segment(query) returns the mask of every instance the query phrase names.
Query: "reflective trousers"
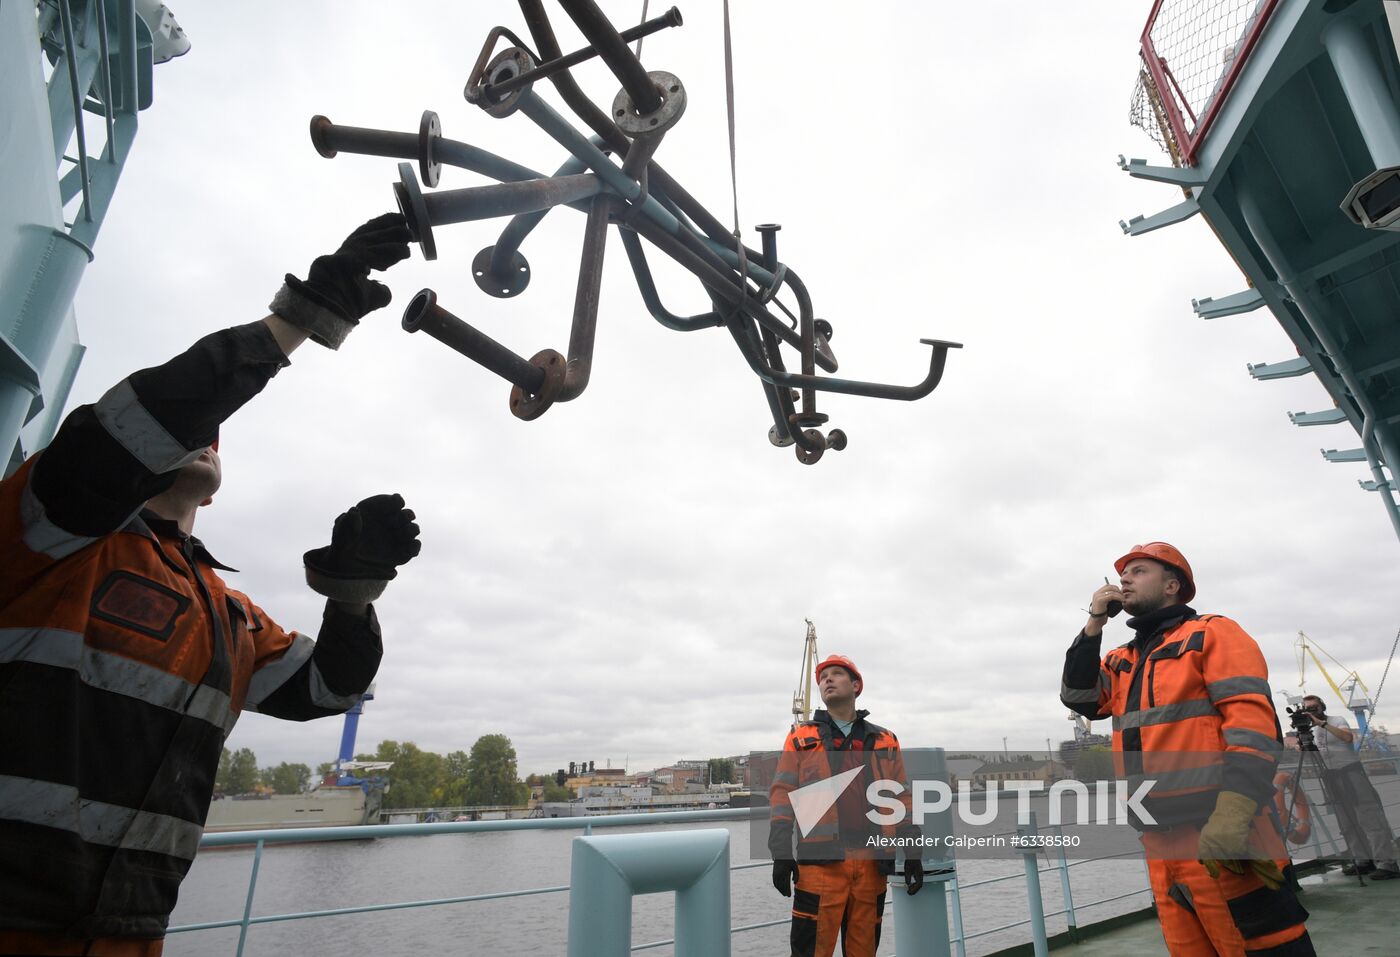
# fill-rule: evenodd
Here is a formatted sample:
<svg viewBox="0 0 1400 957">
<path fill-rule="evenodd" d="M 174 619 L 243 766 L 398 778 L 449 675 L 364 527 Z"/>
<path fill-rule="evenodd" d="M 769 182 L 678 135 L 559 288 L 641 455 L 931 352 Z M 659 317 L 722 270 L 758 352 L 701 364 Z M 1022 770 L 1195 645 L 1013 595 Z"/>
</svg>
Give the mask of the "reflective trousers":
<svg viewBox="0 0 1400 957">
<path fill-rule="evenodd" d="M 1269 890 L 1246 863 L 1242 875 L 1221 866 L 1219 877 L 1213 879 L 1196 857 L 1199 846 L 1199 827 L 1179 826 L 1163 832 L 1145 832 L 1142 836 L 1155 901 L 1163 936 L 1172 957 L 1296 957 L 1316 957 L 1305 927 L 1307 913 L 1286 881 L 1278 890 Z M 1255 818 L 1256 846 L 1269 847 L 1280 843 L 1266 814 Z M 1277 861 L 1281 869 L 1289 864 L 1286 858 Z"/>
<path fill-rule="evenodd" d="M 880 938 L 881 925 L 888 881 L 877 860 L 852 859 L 828 863 L 799 863 L 798 879 L 794 888 L 791 934 L 791 957 L 832 957 L 839 935 L 844 957 L 875 957 Z"/>
</svg>

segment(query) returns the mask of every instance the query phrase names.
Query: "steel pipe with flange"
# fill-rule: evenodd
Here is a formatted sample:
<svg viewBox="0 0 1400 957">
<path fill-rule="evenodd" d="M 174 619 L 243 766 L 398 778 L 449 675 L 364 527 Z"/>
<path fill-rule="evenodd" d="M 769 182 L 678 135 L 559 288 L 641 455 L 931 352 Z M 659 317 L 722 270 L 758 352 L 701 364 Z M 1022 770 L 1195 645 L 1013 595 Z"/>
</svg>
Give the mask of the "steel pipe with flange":
<svg viewBox="0 0 1400 957">
<path fill-rule="evenodd" d="M 422 331 L 530 394 L 540 393 L 544 387 L 545 372 L 465 321 L 438 305 L 435 290 L 425 288 L 419 291 L 408 304 L 402 318 L 402 327 L 410 333 Z"/>
<path fill-rule="evenodd" d="M 419 243 L 426 259 L 436 259 L 436 249 L 432 229 L 436 226 L 545 210 L 591 197 L 605 189 L 602 180 L 593 174 L 580 174 L 442 191 L 426 194 L 421 191 L 410 163 L 400 163 L 400 182 L 394 185 L 395 198 L 415 241 Z"/>
</svg>

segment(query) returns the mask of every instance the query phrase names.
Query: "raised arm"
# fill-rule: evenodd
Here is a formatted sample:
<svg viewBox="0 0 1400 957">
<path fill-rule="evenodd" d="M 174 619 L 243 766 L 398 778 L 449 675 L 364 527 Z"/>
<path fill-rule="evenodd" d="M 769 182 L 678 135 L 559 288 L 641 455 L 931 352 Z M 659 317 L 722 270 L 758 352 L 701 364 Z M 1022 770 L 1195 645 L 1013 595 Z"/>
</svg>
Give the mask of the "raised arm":
<svg viewBox="0 0 1400 957">
<path fill-rule="evenodd" d="M 314 260 L 305 282 L 289 275 L 267 318 L 207 335 L 181 354 L 160 365 L 133 373 L 92 404 L 73 410 L 34 467 L 31 484 L 34 518 L 78 539 L 98 537 L 122 526 L 148 499 L 171 487 L 175 473 L 217 440 L 219 426 L 261 390 L 288 361 L 288 355 L 309 337 L 334 349 L 365 314 L 390 302 L 389 289 L 368 277 L 371 269 L 384 269 L 408 255 L 408 233 L 399 214 L 385 214 L 354 231 L 335 253 Z"/>
</svg>

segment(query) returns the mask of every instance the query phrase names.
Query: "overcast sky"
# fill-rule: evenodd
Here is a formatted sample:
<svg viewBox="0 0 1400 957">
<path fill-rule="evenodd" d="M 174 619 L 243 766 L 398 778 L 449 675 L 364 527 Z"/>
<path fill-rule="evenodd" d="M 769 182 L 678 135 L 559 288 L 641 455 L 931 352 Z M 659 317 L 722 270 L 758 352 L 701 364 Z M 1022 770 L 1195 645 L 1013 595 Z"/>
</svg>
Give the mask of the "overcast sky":
<svg viewBox="0 0 1400 957">
<path fill-rule="evenodd" d="M 387 274 L 396 303 L 366 320 L 337 354 L 309 345 L 221 434 L 226 486 L 195 528 L 243 589 L 285 627 L 316 630 L 322 601 L 303 584 L 301 552 L 325 543 L 335 515 L 367 494 L 399 490 L 419 515 L 424 549 L 377 604 L 386 644 L 376 695 L 360 725 L 359 751 L 389 738 L 448 753 L 496 731 L 512 738 L 525 774 L 584 760 L 639 770 L 670 761 L 780 746 L 810 616 L 822 650 L 852 655 L 868 681 L 861 703 L 908 746 L 1038 749 L 1071 733 L 1057 694 L 1063 654 L 1113 559 L 1138 542 L 1167 539 L 1185 551 L 1197 574 L 1199 611 L 1230 615 L 1262 643 L 1276 689 L 1297 691 L 1293 641 L 1301 628 L 1376 688 L 1396 630 L 1396 539 L 1360 465 L 1328 465 L 1317 450 L 1359 445 L 1349 426 L 1299 430 L 1285 415 L 1333 405 L 1312 377 L 1257 384 L 1245 367 L 1297 354 L 1267 311 L 1205 323 L 1192 315 L 1191 299 L 1239 292 L 1245 281 L 1201 220 L 1130 240 L 1117 221 L 1179 202 L 1174 188 L 1131 180 L 1114 165 L 1118 153 L 1167 161 L 1127 119 L 1146 0 L 983 5 L 769 1 L 734 4 L 738 174 L 742 227 L 781 222 L 780 257 L 805 279 L 847 377 L 915 384 L 928 366 L 921 336 L 959 341 L 939 389 L 915 404 L 826 395 L 819 402 L 851 443 L 810 468 L 770 444 L 762 391 L 724 331 L 670 332 L 648 317 L 614 231 L 610 236 L 592 384 L 584 395 L 526 424 L 507 411 L 508 384 L 431 339 L 400 330 L 401 309 L 419 288 L 521 354 L 566 348 L 583 217 L 555 210 L 525 245 L 534 281 L 518 300 L 489 299 L 470 280 L 471 257 L 497 237 L 503 220 L 437 228 L 438 261 L 415 256 Z M 155 68 L 155 95 L 76 303 L 88 354 L 71 401 L 91 401 L 130 370 L 161 361 L 208 331 L 262 317 L 285 272 L 300 273 L 358 223 L 391 207 L 396 160 L 315 154 L 306 131 L 313 113 L 346 124 L 416 132 L 422 109 L 438 111 L 444 132 L 540 170 L 555 170 L 566 154 L 522 115 L 493 120 L 460 95 L 486 31 L 498 23 L 528 35 L 513 3 L 180 3 L 172 9 L 194 44 L 189 55 Z M 682 78 L 689 107 L 656 159 L 724 222 L 730 217 L 720 5 L 684 3 L 685 26 L 646 39 L 643 62 Z M 299 725 L 246 715 L 227 744 L 255 749 L 261 764 L 334 759 L 340 720 Z M 698 282 L 657 266 L 666 307 L 684 315 L 709 308 Z M 596 101 L 609 105 L 619 85 L 597 61 L 575 72 Z M 549 7 L 565 50 L 583 43 L 561 10 Z M 482 185 L 482 177 L 446 167 L 440 189 Z M 618 24 L 636 21 L 640 3 L 602 3 Z M 1377 718 L 1386 722 L 1400 691 L 1387 691 Z M 1130 637 L 1120 618 L 1107 629 L 1111 644 Z M 1327 690 L 1309 665 L 1308 690 Z"/>
</svg>

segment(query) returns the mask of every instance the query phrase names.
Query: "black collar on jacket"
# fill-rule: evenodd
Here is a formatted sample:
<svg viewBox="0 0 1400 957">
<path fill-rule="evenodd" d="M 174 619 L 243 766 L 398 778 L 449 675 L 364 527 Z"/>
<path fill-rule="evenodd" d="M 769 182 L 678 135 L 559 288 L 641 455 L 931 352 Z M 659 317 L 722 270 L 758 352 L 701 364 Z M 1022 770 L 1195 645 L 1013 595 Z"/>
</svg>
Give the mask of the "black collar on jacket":
<svg viewBox="0 0 1400 957">
<path fill-rule="evenodd" d="M 161 538 L 175 541 L 183 547 L 184 541 L 189 540 L 192 553 L 199 560 L 218 570 L 237 572 L 238 570 L 219 562 L 209 551 L 200 539 L 183 531 L 174 520 L 164 518 L 148 509 L 143 509 L 134 523 L 140 531 L 140 525 L 144 525 L 146 530 Z"/>
<path fill-rule="evenodd" d="M 1189 606 L 1176 603 L 1130 619 L 1125 623 L 1137 633 L 1131 643 L 1140 649 L 1154 638 L 1175 627 L 1183 621 L 1196 616 L 1195 611 Z"/>
<path fill-rule="evenodd" d="M 812 721 L 816 724 L 824 746 L 829 750 L 834 750 L 833 738 L 840 737 L 845 739 L 839 750 L 849 750 L 852 741 L 861 739 L 863 746 L 880 728 L 865 721 L 869 712 L 863 709 L 857 710 L 849 735 L 843 732 L 830 713 L 823 709 L 814 709 Z"/>
</svg>

